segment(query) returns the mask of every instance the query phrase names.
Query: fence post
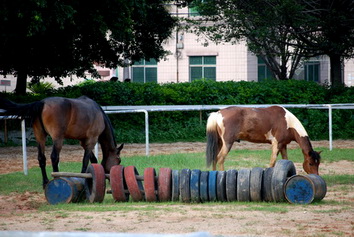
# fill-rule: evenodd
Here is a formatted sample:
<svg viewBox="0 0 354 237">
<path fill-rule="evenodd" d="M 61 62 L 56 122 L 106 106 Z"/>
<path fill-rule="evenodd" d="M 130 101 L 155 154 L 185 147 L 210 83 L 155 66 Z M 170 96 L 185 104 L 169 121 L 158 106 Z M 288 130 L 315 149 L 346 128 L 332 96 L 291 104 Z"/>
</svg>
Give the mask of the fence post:
<svg viewBox="0 0 354 237">
<path fill-rule="evenodd" d="M 27 157 L 26 140 L 26 132 L 25 123 L 25 119 L 22 119 L 21 122 L 22 138 L 22 143 L 23 159 L 23 170 L 25 175 L 28 175 L 28 166 Z"/>
<path fill-rule="evenodd" d="M 328 116 L 329 118 L 329 122 L 328 120 L 329 124 L 329 148 L 331 152 L 333 147 L 332 140 L 332 105 L 329 104 L 328 107 L 329 116 Z"/>
</svg>

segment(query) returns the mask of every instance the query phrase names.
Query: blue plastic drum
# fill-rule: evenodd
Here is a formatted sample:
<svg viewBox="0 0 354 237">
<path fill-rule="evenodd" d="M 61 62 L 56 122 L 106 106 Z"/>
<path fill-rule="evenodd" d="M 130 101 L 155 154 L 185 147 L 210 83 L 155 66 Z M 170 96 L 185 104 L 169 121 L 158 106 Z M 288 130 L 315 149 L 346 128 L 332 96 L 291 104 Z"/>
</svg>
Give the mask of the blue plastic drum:
<svg viewBox="0 0 354 237">
<path fill-rule="evenodd" d="M 84 193 L 85 180 L 84 178 L 68 177 L 60 177 L 52 180 L 46 185 L 45 190 L 45 196 L 48 203 L 53 205 L 61 203 L 79 202 L 85 200 L 85 191 Z"/>
<path fill-rule="evenodd" d="M 326 184 L 320 176 L 316 175 L 294 175 L 287 180 L 284 186 L 284 192 L 286 200 L 291 203 L 298 204 L 308 204 L 314 201 L 318 201 L 323 199 L 326 193 L 327 187 L 326 189 Z"/>
</svg>

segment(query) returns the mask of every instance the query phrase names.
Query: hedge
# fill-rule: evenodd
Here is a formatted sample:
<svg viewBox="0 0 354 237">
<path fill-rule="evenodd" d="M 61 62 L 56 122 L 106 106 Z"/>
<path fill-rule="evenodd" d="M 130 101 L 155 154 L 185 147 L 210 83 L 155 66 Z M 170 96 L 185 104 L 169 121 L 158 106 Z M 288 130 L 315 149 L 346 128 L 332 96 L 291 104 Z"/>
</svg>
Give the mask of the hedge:
<svg viewBox="0 0 354 237">
<path fill-rule="evenodd" d="M 321 104 L 344 103 L 353 103 L 354 93 L 354 87 L 331 88 L 312 82 L 295 80 L 277 81 L 251 82 L 242 81 L 238 82 L 231 81 L 219 82 L 204 80 L 197 80 L 191 83 L 168 83 L 164 84 L 148 83 L 143 84 L 137 83 L 107 82 L 89 82 L 49 91 L 46 95 L 36 95 L 30 94 L 19 97 L 10 93 L 1 94 L 14 101 L 25 103 L 35 101 L 50 96 L 60 96 L 74 98 L 85 95 L 91 98 L 101 105 L 199 105 L 276 104 Z M 209 111 L 202 111 L 202 121 L 199 120 L 200 112 L 153 112 L 149 114 L 150 128 L 150 141 L 155 142 L 194 141 L 205 141 L 205 125 Z M 119 142 L 145 142 L 144 127 L 144 114 L 118 114 L 109 116 L 116 130 L 116 137 Z M 328 110 L 306 109 L 289 109 L 296 115 L 303 124 L 312 140 L 328 139 Z M 333 139 L 354 139 L 354 110 L 333 110 Z"/>
</svg>

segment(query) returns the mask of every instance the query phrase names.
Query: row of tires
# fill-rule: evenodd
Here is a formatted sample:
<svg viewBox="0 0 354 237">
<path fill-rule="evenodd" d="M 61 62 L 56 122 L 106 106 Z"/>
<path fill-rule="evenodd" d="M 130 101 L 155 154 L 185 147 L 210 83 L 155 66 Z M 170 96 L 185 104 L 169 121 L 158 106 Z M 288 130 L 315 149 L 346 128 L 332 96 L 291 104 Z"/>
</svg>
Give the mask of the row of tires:
<svg viewBox="0 0 354 237">
<path fill-rule="evenodd" d="M 286 160 L 279 160 L 276 164 L 274 168 L 261 168 L 243 169 L 237 170 L 233 169 L 225 171 L 203 171 L 196 169 L 192 169 L 173 170 L 169 168 L 159 168 L 158 176 L 155 169 L 150 167 L 145 169 L 143 175 L 139 174 L 135 166 L 128 166 L 126 167 L 119 165 L 112 167 L 109 175 L 105 174 L 102 166 L 98 164 L 91 164 L 88 169 L 87 172 L 91 178 L 72 178 L 60 177 L 53 180 L 47 185 L 45 192 L 48 203 L 55 204 L 61 202 L 76 202 L 86 199 L 90 202 L 103 202 L 106 192 L 106 178 L 109 179 L 111 190 L 107 191 L 112 194 L 113 198 L 116 202 L 126 202 L 130 200 L 137 202 L 142 201 L 152 202 L 177 201 L 188 203 L 192 202 L 196 203 L 203 202 L 226 202 L 241 201 L 246 202 L 251 201 L 282 202 L 286 200 L 295 203 L 308 203 L 315 199 L 322 199 L 326 193 L 322 191 L 323 183 L 317 184 L 316 180 L 323 180 L 318 176 L 310 177 L 296 176 L 296 170 L 293 162 Z M 284 187 L 288 181 L 289 183 L 285 189 Z"/>
<path fill-rule="evenodd" d="M 294 165 L 291 161 L 285 160 L 281 160 L 272 168 L 263 169 L 258 167 L 250 169 L 241 169 L 238 171 L 234 169 L 226 171 L 203 171 L 196 169 L 192 170 L 188 169 L 176 170 L 172 170 L 168 168 L 161 168 L 159 171 L 159 176 L 156 176 L 156 172 L 154 168 L 146 168 L 144 171 L 144 178 L 141 179 L 134 166 L 129 166 L 125 168 L 121 166 L 113 167 L 110 174 L 110 181 L 112 190 L 112 194 L 115 201 L 128 201 L 130 195 L 133 201 L 146 201 L 150 202 L 161 201 L 180 201 L 188 203 L 191 202 L 210 202 L 219 201 L 223 202 L 242 201 L 270 201 L 281 202 L 285 200 L 283 191 L 283 187 L 287 178 L 296 174 L 296 170 Z"/>
</svg>

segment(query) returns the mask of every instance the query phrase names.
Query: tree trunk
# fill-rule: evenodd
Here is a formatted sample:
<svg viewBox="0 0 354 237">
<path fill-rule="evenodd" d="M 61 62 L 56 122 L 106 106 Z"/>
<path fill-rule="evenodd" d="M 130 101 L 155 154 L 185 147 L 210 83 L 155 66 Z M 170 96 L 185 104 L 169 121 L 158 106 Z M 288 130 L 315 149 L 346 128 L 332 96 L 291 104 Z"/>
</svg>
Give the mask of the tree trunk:
<svg viewBox="0 0 354 237">
<path fill-rule="evenodd" d="M 331 54 L 329 55 L 330 59 L 330 76 L 331 86 L 333 87 L 344 86 L 342 67 L 341 55 L 339 54 Z"/>
<path fill-rule="evenodd" d="M 16 94 L 22 95 L 26 94 L 27 82 L 27 74 L 26 70 L 22 70 L 24 69 L 20 70 L 19 69 L 17 76 L 17 81 L 15 91 Z"/>
</svg>

